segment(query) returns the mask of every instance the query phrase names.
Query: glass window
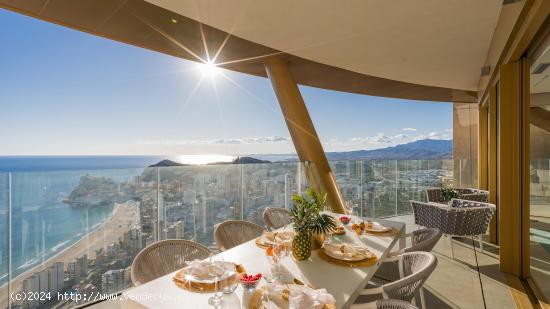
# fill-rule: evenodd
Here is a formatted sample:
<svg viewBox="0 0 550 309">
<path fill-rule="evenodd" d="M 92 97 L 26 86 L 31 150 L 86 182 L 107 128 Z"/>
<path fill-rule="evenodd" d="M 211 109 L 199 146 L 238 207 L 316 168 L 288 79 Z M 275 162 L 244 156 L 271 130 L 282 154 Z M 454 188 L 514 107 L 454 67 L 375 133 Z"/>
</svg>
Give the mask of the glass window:
<svg viewBox="0 0 550 309">
<path fill-rule="evenodd" d="M 550 51 L 547 47 L 544 53 L 532 62 L 530 78 L 530 146 L 531 150 L 530 167 L 530 223 L 531 274 L 545 300 L 550 299 Z"/>
</svg>

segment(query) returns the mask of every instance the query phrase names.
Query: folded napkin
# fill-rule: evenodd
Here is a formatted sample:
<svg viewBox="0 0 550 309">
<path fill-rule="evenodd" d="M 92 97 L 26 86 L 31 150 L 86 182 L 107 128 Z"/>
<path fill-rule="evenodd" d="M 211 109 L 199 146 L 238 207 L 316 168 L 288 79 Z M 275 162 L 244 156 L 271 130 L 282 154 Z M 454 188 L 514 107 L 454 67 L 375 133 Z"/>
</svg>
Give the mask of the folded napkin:
<svg viewBox="0 0 550 309">
<path fill-rule="evenodd" d="M 267 301 L 267 309 L 321 309 L 328 305 L 334 305 L 335 301 L 334 297 L 324 289 L 320 289 L 316 290 L 306 286 L 292 284 L 288 285 L 269 285 L 267 288 Z"/>
<path fill-rule="evenodd" d="M 374 256 L 366 247 L 347 244 L 325 244 L 324 247 L 325 252 L 327 252 L 332 256 L 338 258 L 350 259 L 351 258 L 371 258 Z"/>
<path fill-rule="evenodd" d="M 331 305 L 335 303 L 334 297 L 325 290 L 327 289 L 321 289 L 315 290 L 310 288 L 306 286 L 302 286 L 299 288 L 291 289 L 290 293 L 289 302 L 289 309 L 299 309 L 304 308 L 321 309 L 327 305 Z"/>
<path fill-rule="evenodd" d="M 273 232 L 267 232 L 263 234 L 267 243 L 274 243 L 277 241 L 287 242 L 288 241 L 292 241 L 294 234 L 292 231 L 277 231 Z"/>
<path fill-rule="evenodd" d="M 213 280 L 215 276 L 220 278 L 217 279 L 225 279 L 219 277 L 225 277 L 228 275 L 233 275 L 235 267 L 232 263 L 227 262 L 215 261 L 203 261 L 195 260 L 189 264 L 185 269 L 185 273 L 186 279 L 196 281 L 204 281 Z"/>
</svg>

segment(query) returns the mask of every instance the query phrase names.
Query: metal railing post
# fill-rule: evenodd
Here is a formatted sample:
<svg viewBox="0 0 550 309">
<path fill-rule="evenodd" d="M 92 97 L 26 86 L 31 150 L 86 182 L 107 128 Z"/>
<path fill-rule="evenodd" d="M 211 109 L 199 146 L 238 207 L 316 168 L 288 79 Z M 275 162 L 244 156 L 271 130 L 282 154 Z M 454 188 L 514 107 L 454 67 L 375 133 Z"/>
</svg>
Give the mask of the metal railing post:
<svg viewBox="0 0 550 309">
<path fill-rule="evenodd" d="M 359 185 L 360 195 L 360 216 L 363 217 L 364 217 L 363 213 L 364 201 L 364 194 L 363 171 L 363 160 L 360 160 L 359 163 L 360 164 L 359 169 L 360 187 Z"/>
<path fill-rule="evenodd" d="M 399 161 L 395 160 L 395 216 L 397 216 L 398 212 L 398 162 Z"/>
<path fill-rule="evenodd" d="M 7 283 L 8 291 L 8 295 L 11 295 L 11 291 L 12 269 L 12 253 L 13 255 L 12 248 L 12 173 L 8 173 L 8 279 Z M 11 308 L 12 302 L 11 297 L 8 297 L 8 308 Z"/>
<path fill-rule="evenodd" d="M 155 241 L 159 241 L 160 239 L 160 192 L 160 168 L 157 167 L 156 169 L 157 173 L 157 199 L 156 197 L 157 203 L 157 221 L 155 235 Z"/>
<path fill-rule="evenodd" d="M 245 200 L 245 191 L 244 172 L 244 165 L 241 164 L 240 167 L 240 182 L 241 192 L 240 211 L 240 220 L 244 220 Z"/>
</svg>

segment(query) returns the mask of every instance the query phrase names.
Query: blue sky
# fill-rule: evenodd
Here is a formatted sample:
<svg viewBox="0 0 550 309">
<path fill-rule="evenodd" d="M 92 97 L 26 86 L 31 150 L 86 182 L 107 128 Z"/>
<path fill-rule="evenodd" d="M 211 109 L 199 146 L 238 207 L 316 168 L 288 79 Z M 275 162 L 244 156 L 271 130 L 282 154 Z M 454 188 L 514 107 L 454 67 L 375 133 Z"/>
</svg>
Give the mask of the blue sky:
<svg viewBox="0 0 550 309">
<path fill-rule="evenodd" d="M 195 63 L 86 34 L 0 9 L 0 65 L 1 103 L 0 124 L 1 155 L 171 155 L 213 153 L 221 154 L 284 153 L 295 152 L 269 80 L 227 71 L 207 79 Z M 380 148 L 424 138 L 450 139 L 452 135 L 452 106 L 448 103 L 431 103 L 383 98 L 337 92 L 301 86 L 301 90 L 326 151 L 339 151 Z M 202 78 L 201 83 L 193 94 L 193 90 Z"/>
</svg>

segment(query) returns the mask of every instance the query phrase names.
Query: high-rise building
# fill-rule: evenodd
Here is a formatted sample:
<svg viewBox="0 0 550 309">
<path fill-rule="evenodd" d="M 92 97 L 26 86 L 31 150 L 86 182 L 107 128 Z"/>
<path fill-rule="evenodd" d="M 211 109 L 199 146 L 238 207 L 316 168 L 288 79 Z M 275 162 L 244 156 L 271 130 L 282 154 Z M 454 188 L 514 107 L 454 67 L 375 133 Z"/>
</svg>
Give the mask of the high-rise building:
<svg viewBox="0 0 550 309">
<path fill-rule="evenodd" d="M 196 191 L 190 190 L 185 190 L 183 193 L 183 200 L 184 206 L 191 206 L 195 204 L 196 202 L 197 196 Z"/>
<path fill-rule="evenodd" d="M 48 270 L 42 270 L 42 271 L 38 273 L 39 279 L 39 288 L 38 292 L 43 293 L 48 293 L 50 289 L 49 286 Z"/>
<path fill-rule="evenodd" d="M 166 233 L 165 235 L 166 239 L 184 239 L 184 222 L 182 221 L 177 221 L 171 225 L 167 228 L 166 229 Z"/>
<path fill-rule="evenodd" d="M 134 227 L 128 231 L 123 234 L 122 242 L 125 247 L 132 253 L 135 253 L 139 251 L 142 247 L 142 233 L 140 228 L 138 227 Z"/>
<path fill-rule="evenodd" d="M 75 279 L 75 280 L 86 277 L 88 273 L 88 261 L 87 256 L 85 253 L 84 255 L 77 257 L 76 261 L 69 262 L 67 266 L 67 272 L 69 276 L 70 279 Z"/>
<path fill-rule="evenodd" d="M 39 282 L 39 275 L 36 273 L 32 275 L 23 280 L 22 285 L 22 293 L 34 293 L 40 289 Z M 30 309 L 37 308 L 39 304 L 38 300 L 34 298 L 32 299 L 25 299 L 22 304 L 22 308 L 26 309 Z"/>
<path fill-rule="evenodd" d="M 62 290 L 64 286 L 64 263 L 62 262 L 58 262 L 48 268 L 48 274 L 49 290 L 52 294 L 52 295 Z"/>
<path fill-rule="evenodd" d="M 119 269 L 117 270 L 110 270 L 106 272 L 102 275 L 102 293 L 116 293 L 121 290 L 125 287 L 125 273 L 124 269 Z"/>
</svg>

